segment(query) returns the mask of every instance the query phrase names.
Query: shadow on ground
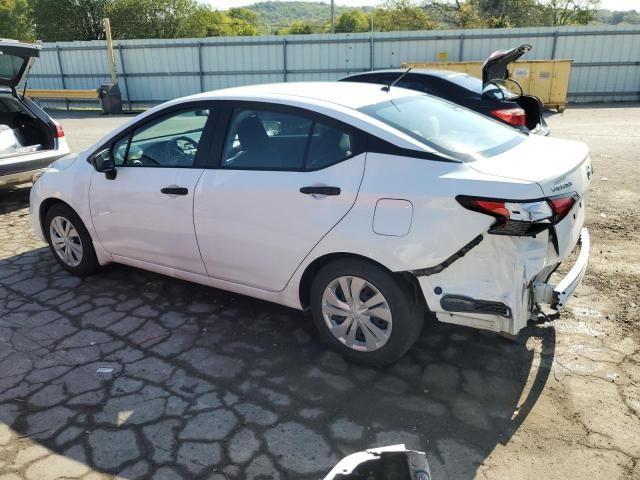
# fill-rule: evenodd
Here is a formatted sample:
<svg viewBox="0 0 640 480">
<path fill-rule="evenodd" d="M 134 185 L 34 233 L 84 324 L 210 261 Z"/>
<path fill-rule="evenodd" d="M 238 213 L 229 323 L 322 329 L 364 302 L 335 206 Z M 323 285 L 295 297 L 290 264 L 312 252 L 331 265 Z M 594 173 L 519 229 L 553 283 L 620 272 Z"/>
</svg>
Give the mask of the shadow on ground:
<svg viewBox="0 0 640 480">
<path fill-rule="evenodd" d="M 8 187 L 4 186 L 0 188 L 0 214 L 10 213 L 28 207 L 30 191 L 30 185 L 28 186 L 24 186 Z"/>
<path fill-rule="evenodd" d="M 556 347 L 553 328 L 528 327 L 515 343 L 490 334 L 430 321 L 415 347 L 395 366 L 379 370 L 350 365 L 319 342 L 306 314 L 257 300 L 122 266 L 109 266 L 97 275 L 81 280 L 61 269 L 45 247 L 27 251 L 10 240 L 29 229 L 26 220 L 18 217 L 8 240 L 0 244 L 0 369 L 0 474 L 17 472 L 24 478 L 81 478 L 91 470 L 128 478 L 230 478 L 235 479 L 280 478 L 310 479 L 322 477 L 344 455 L 371 447 L 399 443 L 426 451 L 435 478 L 470 479 L 494 448 L 510 440 L 542 392 Z M 542 359 L 534 359 L 530 340 L 542 343 Z M 13 204 L 26 205 L 12 194 Z"/>
</svg>

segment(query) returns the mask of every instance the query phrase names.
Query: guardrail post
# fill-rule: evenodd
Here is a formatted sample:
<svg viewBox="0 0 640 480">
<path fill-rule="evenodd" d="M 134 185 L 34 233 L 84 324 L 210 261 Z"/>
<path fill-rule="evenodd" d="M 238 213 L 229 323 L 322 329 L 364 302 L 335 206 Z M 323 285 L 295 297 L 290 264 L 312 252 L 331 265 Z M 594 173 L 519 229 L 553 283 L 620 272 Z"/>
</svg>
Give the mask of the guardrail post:
<svg viewBox="0 0 640 480">
<path fill-rule="evenodd" d="M 55 48 L 57 56 L 58 64 L 60 72 L 60 76 L 63 90 L 67 88 L 66 87 L 65 75 L 63 71 L 63 65 L 61 60 L 60 47 L 57 43 Z M 65 101 L 66 109 L 69 110 L 69 101 L 65 99 Z"/>
<path fill-rule="evenodd" d="M 463 61 L 464 49 L 464 43 L 465 35 L 461 33 L 459 36 L 459 50 L 458 61 L 462 62 Z"/>
<path fill-rule="evenodd" d="M 200 87 L 200 92 L 204 92 L 204 76 L 203 65 L 202 46 L 202 42 L 198 42 L 198 71 Z"/>
<path fill-rule="evenodd" d="M 119 44 L 114 47 L 118 50 L 120 60 L 121 70 L 122 71 L 121 75 L 123 79 L 124 89 L 126 93 L 128 107 L 130 112 L 132 109 L 132 103 L 128 86 L 127 77 L 125 66 L 124 58 L 122 50 L 123 50 L 123 45 Z"/>
<path fill-rule="evenodd" d="M 287 42 L 286 38 L 283 38 L 283 44 L 282 42 L 283 48 L 283 82 L 287 82 L 288 73 L 287 70 Z"/>
<path fill-rule="evenodd" d="M 558 42 L 559 31 L 557 29 L 553 34 L 553 40 L 551 58 L 552 60 L 556 59 L 557 42 Z"/>
</svg>

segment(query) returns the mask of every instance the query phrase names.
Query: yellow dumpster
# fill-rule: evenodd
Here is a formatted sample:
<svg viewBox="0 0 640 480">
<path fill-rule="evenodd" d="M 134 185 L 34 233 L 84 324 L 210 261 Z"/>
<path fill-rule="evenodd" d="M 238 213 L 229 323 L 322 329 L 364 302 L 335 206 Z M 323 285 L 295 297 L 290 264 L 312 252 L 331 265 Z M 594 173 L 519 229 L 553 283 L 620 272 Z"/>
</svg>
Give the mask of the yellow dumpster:
<svg viewBox="0 0 640 480">
<path fill-rule="evenodd" d="M 547 108 L 554 108 L 561 113 L 565 110 L 566 105 L 570 71 L 572 60 L 533 60 L 531 61 L 519 61 L 509 64 L 510 77 L 521 85 L 525 94 L 537 96 Z M 466 73 L 481 79 L 482 75 L 482 62 L 436 62 L 432 63 L 402 63 L 402 69 L 408 67 L 439 70 L 448 70 Z"/>
</svg>

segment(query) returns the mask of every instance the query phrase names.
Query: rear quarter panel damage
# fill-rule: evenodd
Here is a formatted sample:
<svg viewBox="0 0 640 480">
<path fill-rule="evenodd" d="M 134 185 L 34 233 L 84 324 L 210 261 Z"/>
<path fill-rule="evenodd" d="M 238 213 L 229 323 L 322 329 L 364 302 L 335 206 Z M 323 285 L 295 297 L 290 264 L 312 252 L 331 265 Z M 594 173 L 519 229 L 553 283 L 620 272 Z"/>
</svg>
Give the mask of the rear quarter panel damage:
<svg viewBox="0 0 640 480">
<path fill-rule="evenodd" d="M 440 321 L 514 334 L 524 327 L 529 319 L 531 309 L 530 286 L 537 274 L 547 265 L 558 261 L 549 241 L 549 233 L 545 231 L 535 237 L 514 237 L 485 234 L 482 241 L 464 256 L 439 273 L 418 278 L 422 290 L 428 305 Z M 511 318 L 495 315 L 455 313 L 446 312 L 439 303 L 443 296 L 452 294 L 468 296 L 476 299 L 502 302 L 511 309 Z"/>
</svg>

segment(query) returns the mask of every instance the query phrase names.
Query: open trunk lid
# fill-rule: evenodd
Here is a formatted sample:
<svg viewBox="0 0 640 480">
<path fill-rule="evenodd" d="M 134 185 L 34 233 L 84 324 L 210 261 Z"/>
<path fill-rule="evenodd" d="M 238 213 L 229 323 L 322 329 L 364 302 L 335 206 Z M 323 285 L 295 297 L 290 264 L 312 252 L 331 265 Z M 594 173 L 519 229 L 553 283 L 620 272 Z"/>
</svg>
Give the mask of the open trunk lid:
<svg viewBox="0 0 640 480">
<path fill-rule="evenodd" d="M 518 47 L 507 50 L 499 50 L 491 54 L 485 61 L 482 68 L 482 74 L 483 88 L 487 88 L 492 81 L 501 80 L 507 80 L 509 77 L 507 66 L 532 49 L 531 45 L 525 44 Z"/>
<path fill-rule="evenodd" d="M 586 195 L 593 171 L 587 145 L 576 141 L 529 135 L 527 139 L 515 147 L 499 155 L 470 162 L 466 164 L 479 172 L 500 177 L 537 183 L 541 190 L 541 197 L 549 198 L 573 194 L 578 198 L 570 213 L 559 223 L 555 227 L 560 258 L 566 257 L 577 241 L 584 219 Z"/>
<path fill-rule="evenodd" d="M 22 43 L 15 40 L 0 39 L 0 87 L 10 87 L 13 91 L 23 78 L 28 72 L 33 58 L 39 57 L 41 48 L 39 45 Z"/>
</svg>

